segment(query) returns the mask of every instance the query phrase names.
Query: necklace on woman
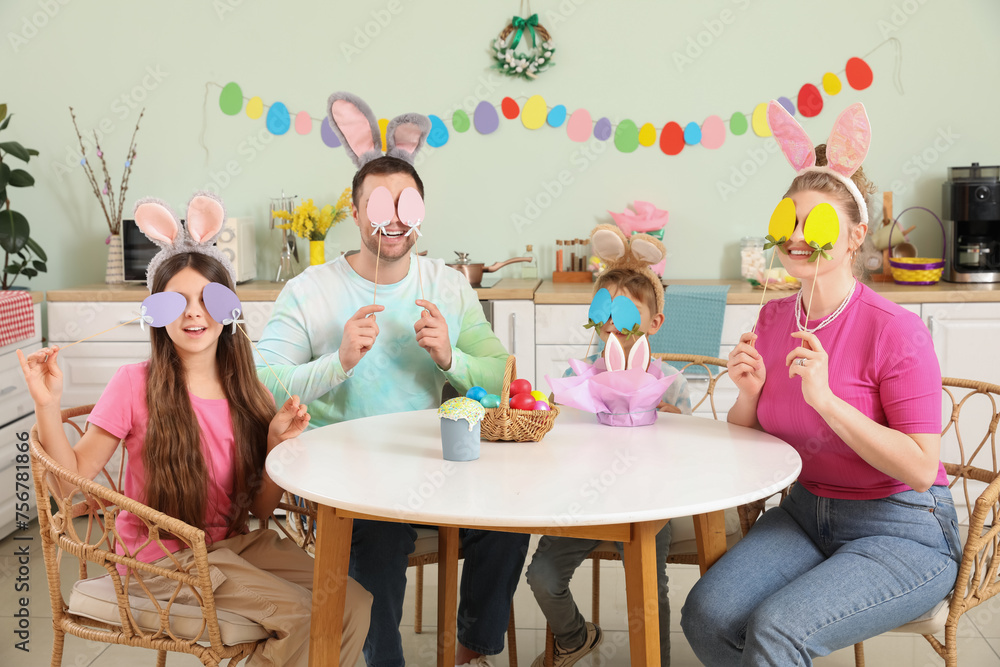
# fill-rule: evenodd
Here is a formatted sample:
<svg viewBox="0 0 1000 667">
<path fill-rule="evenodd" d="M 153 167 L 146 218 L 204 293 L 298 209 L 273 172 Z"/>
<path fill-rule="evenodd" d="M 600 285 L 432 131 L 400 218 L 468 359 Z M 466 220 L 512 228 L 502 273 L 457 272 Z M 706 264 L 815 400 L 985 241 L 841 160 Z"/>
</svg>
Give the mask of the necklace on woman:
<svg viewBox="0 0 1000 667">
<path fill-rule="evenodd" d="M 801 289 L 797 295 L 795 305 L 795 316 L 797 329 L 801 332 L 813 333 L 825 327 L 837 318 L 846 308 L 852 297 L 857 285 L 857 280 L 855 279 L 847 295 L 835 311 L 817 325 L 811 329 L 806 326 L 808 322 L 808 314 L 803 322 L 802 301 L 802 292 Z"/>
</svg>

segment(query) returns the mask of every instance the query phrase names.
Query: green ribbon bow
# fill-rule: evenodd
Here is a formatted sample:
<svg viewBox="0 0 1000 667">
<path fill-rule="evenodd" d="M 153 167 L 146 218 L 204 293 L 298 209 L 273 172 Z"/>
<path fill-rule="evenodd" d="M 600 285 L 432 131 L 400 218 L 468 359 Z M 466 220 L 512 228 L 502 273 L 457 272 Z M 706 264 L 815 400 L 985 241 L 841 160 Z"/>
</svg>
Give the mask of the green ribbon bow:
<svg viewBox="0 0 1000 667">
<path fill-rule="evenodd" d="M 530 31 L 532 39 L 532 47 L 536 47 L 536 37 L 534 27 L 538 25 L 538 15 L 534 14 L 526 19 L 515 15 L 512 19 L 512 24 L 517 30 L 510 47 L 512 49 L 516 48 L 520 41 L 523 33 L 526 27 Z"/>
</svg>

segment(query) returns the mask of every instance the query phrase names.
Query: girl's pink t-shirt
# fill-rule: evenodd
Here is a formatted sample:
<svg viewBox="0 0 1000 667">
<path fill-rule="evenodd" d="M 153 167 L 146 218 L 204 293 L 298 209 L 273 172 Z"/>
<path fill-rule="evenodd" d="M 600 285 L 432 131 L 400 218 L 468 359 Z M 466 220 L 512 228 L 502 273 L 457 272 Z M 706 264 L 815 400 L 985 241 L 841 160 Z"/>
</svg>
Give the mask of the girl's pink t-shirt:
<svg viewBox="0 0 1000 667">
<path fill-rule="evenodd" d="M 144 503 L 145 473 L 142 455 L 148 417 L 146 398 L 147 362 L 122 366 L 108 384 L 88 418 L 89 422 L 124 440 L 127 458 L 122 491 L 128 497 Z M 208 491 L 205 521 L 206 542 L 210 544 L 226 538 L 233 486 L 235 447 L 234 433 L 227 399 L 201 399 L 189 392 L 192 407 L 201 430 L 203 451 L 208 472 Z M 129 512 L 121 511 L 115 522 L 122 543 L 117 546 L 118 553 L 126 553 L 144 562 L 153 562 L 168 555 L 154 543 L 146 544 L 148 533 L 144 522 Z M 160 538 L 171 553 L 188 547 L 180 540 Z"/>
<path fill-rule="evenodd" d="M 877 423 L 907 434 L 941 433 L 942 401 L 941 374 L 931 337 L 920 317 L 880 296 L 859 282 L 847 307 L 835 320 L 815 333 L 829 357 L 829 385 L 834 394 Z M 885 497 L 911 488 L 871 466 L 849 447 L 803 398 L 800 377 L 789 378 L 784 357 L 800 343 L 790 335 L 795 331 L 795 296 L 768 302 L 761 310 L 756 348 L 762 355 L 767 375 L 757 408 L 758 421 L 765 431 L 786 441 L 800 453 L 803 465 L 798 482 L 815 495 L 844 499 L 872 499 Z M 947 484 L 945 469 L 940 463 L 935 484 Z M 815 327 L 820 321 L 809 321 L 807 327 Z"/>
</svg>

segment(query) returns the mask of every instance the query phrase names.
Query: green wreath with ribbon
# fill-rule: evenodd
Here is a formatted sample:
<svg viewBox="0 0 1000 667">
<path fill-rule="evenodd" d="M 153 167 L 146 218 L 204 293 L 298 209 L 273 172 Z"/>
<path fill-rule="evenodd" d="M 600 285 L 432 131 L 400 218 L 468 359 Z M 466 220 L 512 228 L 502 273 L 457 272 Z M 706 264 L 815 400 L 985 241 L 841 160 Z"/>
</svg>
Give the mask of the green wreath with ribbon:
<svg viewBox="0 0 1000 667">
<path fill-rule="evenodd" d="M 532 80 L 540 73 L 553 66 L 552 59 L 556 51 L 549 32 L 539 23 L 537 13 L 525 18 L 515 15 L 492 44 L 494 60 L 493 68 L 506 75 Z M 523 40 L 527 44 L 530 38 L 530 51 L 518 53 L 516 50 Z"/>
</svg>

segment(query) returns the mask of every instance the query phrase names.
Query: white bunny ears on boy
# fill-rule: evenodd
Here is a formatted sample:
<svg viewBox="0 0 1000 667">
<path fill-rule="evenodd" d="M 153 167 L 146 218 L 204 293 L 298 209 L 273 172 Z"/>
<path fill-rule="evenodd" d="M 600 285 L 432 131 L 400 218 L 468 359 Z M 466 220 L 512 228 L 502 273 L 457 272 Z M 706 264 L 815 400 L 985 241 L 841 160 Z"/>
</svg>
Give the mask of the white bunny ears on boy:
<svg viewBox="0 0 1000 667">
<path fill-rule="evenodd" d="M 349 157 L 359 169 L 366 163 L 383 156 L 381 134 L 378 122 L 369 105 L 358 97 L 348 92 L 335 92 L 329 98 L 327 106 L 330 125 L 343 145 Z M 389 121 L 386 134 L 386 156 L 402 159 L 412 164 L 416 153 L 422 148 L 431 128 L 430 120 L 426 116 L 416 113 L 407 113 L 398 116 Z"/>
<path fill-rule="evenodd" d="M 768 104 L 767 115 L 768 124 L 785 157 L 798 174 L 813 171 L 826 173 L 843 183 L 854 199 L 859 209 L 861 223 L 868 224 L 869 217 L 864 197 L 850 178 L 861 166 L 868 152 L 871 141 L 871 127 L 863 104 L 857 103 L 850 106 L 838 116 L 826 144 L 827 166 L 815 167 L 815 146 L 805 131 L 780 103 L 773 100 Z"/>
<path fill-rule="evenodd" d="M 134 211 L 134 218 L 139 229 L 161 249 L 149 263 L 147 271 L 147 287 L 152 292 L 155 274 L 162 263 L 170 257 L 182 253 L 195 252 L 214 257 L 226 268 L 234 285 L 237 281 L 235 270 L 227 257 L 212 244 L 222 229 L 226 219 L 225 209 L 221 200 L 211 192 L 197 192 L 187 206 L 186 229 L 182 227 L 174 213 L 166 203 L 156 198 L 143 198 L 137 202 Z"/>
</svg>

